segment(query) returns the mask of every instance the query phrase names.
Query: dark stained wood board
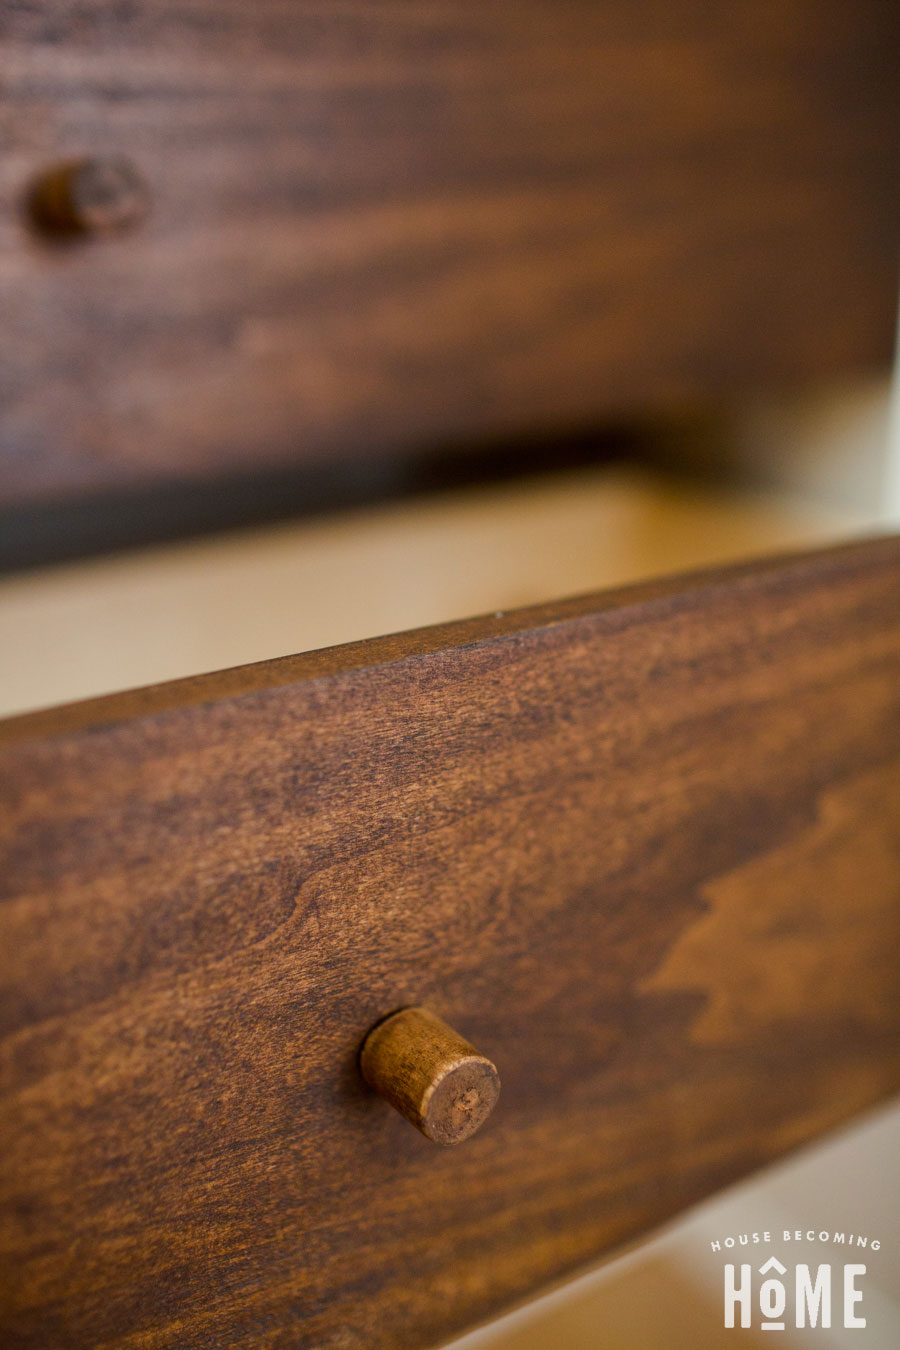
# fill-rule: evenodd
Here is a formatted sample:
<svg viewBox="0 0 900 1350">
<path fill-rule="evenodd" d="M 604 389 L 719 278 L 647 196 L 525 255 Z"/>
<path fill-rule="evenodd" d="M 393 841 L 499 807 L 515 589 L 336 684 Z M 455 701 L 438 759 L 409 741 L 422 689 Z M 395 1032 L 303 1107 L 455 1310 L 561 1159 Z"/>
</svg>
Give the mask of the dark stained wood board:
<svg viewBox="0 0 900 1350">
<path fill-rule="evenodd" d="M 188 680 L 2 723 L 0 897 L 0 1271 L 0 1341 L 12 1347 L 415 1347 L 433 1343 L 531 1293 L 900 1088 L 900 540 L 879 540 L 812 555 L 772 560 Z M 354 1058 L 367 1028 L 395 1006 L 430 1006 L 499 1067 L 501 1101 L 480 1134 L 450 1151 L 431 1145 L 361 1083 Z"/>
<path fill-rule="evenodd" d="M 741 0 L 718 6 L 691 0 L 524 0 L 515 7 L 472 0 L 255 0 L 146 0 L 112 6 L 107 0 L 8 0 L 0 18 L 0 317 L 0 503 L 76 494 L 469 443 L 484 437 L 558 433 L 622 415 L 888 367 L 895 333 L 900 175 L 900 9 L 881 0 Z M 150 218 L 130 234 L 55 245 L 33 236 L 24 207 L 34 183 L 56 165 L 85 156 L 130 160 L 149 188 Z"/>
</svg>

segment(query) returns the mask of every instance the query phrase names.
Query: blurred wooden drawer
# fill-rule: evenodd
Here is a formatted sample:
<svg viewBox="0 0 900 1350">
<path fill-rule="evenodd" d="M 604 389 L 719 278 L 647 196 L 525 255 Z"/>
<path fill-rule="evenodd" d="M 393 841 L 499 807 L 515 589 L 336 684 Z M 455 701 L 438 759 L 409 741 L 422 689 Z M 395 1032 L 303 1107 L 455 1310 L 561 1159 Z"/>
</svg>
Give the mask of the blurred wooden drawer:
<svg viewBox="0 0 900 1350">
<path fill-rule="evenodd" d="M 267 466 L 387 456 L 595 424 L 601 419 L 889 366 L 896 331 L 900 12 L 882 0 L 783 0 L 781 4 L 590 0 L 528 0 L 513 7 L 458 0 L 446 4 L 259 0 L 255 5 L 146 0 L 127 5 L 7 4 L 0 44 L 6 153 L 0 166 L 0 502 L 101 492 L 184 478 L 211 479 Z M 59 167 L 85 160 L 99 170 L 70 209 L 81 223 L 128 222 L 136 190 L 103 170 L 123 161 L 144 185 L 150 211 L 131 231 L 46 240 L 29 229 L 25 204 Z"/>
</svg>

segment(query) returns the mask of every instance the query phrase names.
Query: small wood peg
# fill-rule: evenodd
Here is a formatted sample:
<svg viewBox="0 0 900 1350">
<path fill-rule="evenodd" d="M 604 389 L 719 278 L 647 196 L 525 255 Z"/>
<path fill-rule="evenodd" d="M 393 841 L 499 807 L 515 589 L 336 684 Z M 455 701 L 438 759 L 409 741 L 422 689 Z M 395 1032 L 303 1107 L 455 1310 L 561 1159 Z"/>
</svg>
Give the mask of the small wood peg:
<svg viewBox="0 0 900 1350">
<path fill-rule="evenodd" d="M 379 1023 L 367 1035 L 360 1053 L 360 1067 L 364 1080 L 428 1138 L 441 1145 L 456 1145 L 476 1132 L 491 1113 L 499 1097 L 500 1081 L 496 1067 L 443 1021 L 422 1007 L 402 1008 Z"/>
<path fill-rule="evenodd" d="M 44 233 L 60 236 L 97 235 L 112 233 L 134 226 L 145 217 L 149 209 L 149 190 L 134 165 L 128 159 L 95 157 L 60 164 L 47 171 L 32 186 L 29 202 L 33 223 Z"/>
</svg>

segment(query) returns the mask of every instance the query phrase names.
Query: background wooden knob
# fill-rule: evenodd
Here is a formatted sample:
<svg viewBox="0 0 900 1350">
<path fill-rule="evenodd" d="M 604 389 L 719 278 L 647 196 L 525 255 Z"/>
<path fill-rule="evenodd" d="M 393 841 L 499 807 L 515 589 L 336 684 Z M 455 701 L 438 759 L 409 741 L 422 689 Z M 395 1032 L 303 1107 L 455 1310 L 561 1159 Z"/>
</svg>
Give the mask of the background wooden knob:
<svg viewBox="0 0 900 1350">
<path fill-rule="evenodd" d="M 56 165 L 41 176 L 33 185 L 30 198 L 32 220 L 43 232 L 54 235 L 97 235 L 115 232 L 134 226 L 147 215 L 150 200 L 148 188 L 133 164 L 125 158 L 93 157 Z"/>
<path fill-rule="evenodd" d="M 360 1067 L 366 1082 L 430 1139 L 441 1145 L 454 1145 L 474 1134 L 487 1119 L 499 1098 L 500 1082 L 495 1065 L 436 1016 L 422 1008 L 406 1008 L 393 1014 L 370 1030 L 360 1052 Z"/>
</svg>

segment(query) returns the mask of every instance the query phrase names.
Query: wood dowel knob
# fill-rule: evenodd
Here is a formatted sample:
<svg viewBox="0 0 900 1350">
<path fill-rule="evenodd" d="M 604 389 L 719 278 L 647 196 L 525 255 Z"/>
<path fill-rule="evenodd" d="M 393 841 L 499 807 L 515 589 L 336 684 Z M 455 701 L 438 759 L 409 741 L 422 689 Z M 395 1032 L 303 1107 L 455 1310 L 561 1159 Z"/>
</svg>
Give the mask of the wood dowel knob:
<svg viewBox="0 0 900 1350">
<path fill-rule="evenodd" d="M 376 1025 L 367 1036 L 360 1053 L 360 1068 L 367 1083 L 431 1140 L 442 1145 L 454 1145 L 475 1134 L 491 1113 L 499 1097 L 500 1081 L 495 1065 L 439 1018 L 423 1008 L 415 1007 L 398 1011 Z"/>
<path fill-rule="evenodd" d="M 45 233 L 62 236 L 109 234 L 134 226 L 144 218 L 149 208 L 149 190 L 134 165 L 128 159 L 94 157 L 60 164 L 49 169 L 33 184 L 30 196 L 31 215 L 35 225 Z"/>
</svg>

